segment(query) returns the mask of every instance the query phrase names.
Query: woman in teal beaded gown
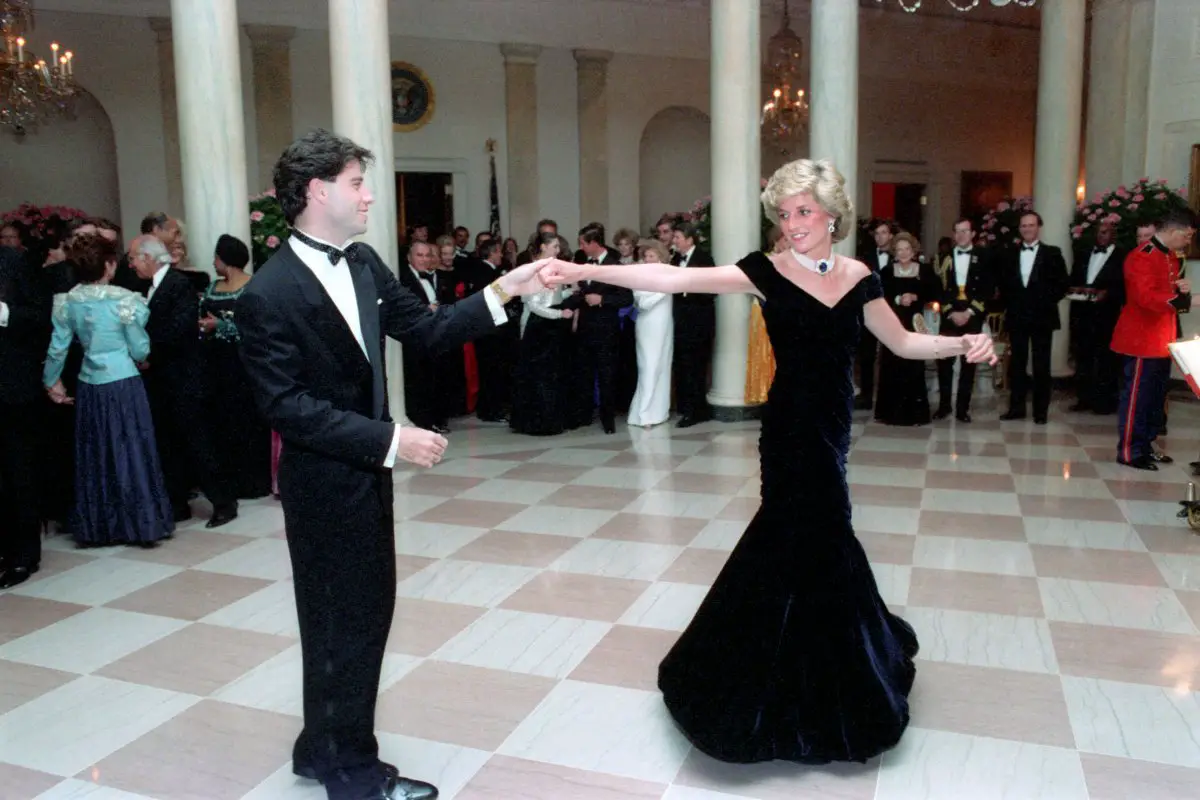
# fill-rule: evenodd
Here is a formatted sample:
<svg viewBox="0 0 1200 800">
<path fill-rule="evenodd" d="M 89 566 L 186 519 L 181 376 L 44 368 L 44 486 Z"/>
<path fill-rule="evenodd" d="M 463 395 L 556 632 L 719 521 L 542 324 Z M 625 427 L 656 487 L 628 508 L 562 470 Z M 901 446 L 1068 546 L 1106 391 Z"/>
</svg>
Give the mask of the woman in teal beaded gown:
<svg viewBox="0 0 1200 800">
<path fill-rule="evenodd" d="M 892 352 L 905 359 L 926 360 L 962 354 L 974 362 L 995 360 L 988 336 L 940 337 L 906 331 L 884 299 L 879 278 L 862 262 L 832 253 L 832 245 L 854 230 L 853 207 L 845 193 L 844 180 L 830 162 L 799 160 L 779 168 L 762 193 L 764 208 L 779 223 L 789 244 L 780 254 L 753 252 L 735 265 L 697 270 L 648 265 L 611 267 L 551 263 L 541 273 L 548 284 L 593 280 L 643 291 L 751 294 L 759 298 L 778 368 L 763 413 L 760 447 L 762 486 L 761 505 L 688 627 L 660 665 L 658 684 L 670 713 L 692 744 L 712 757 L 733 763 L 783 759 L 806 763 L 866 760 L 897 744 L 909 720 L 908 696 L 915 676 L 916 635 L 883 603 L 863 548 L 854 535 L 846 470 L 853 402 L 852 366 L 863 324 Z"/>
</svg>

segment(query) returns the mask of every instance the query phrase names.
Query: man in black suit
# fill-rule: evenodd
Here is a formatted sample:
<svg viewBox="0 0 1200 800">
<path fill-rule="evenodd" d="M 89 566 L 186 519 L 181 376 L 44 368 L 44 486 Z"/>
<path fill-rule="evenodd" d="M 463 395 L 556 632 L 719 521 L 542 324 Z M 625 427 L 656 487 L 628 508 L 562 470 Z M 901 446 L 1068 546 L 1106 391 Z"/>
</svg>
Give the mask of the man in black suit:
<svg viewBox="0 0 1200 800">
<path fill-rule="evenodd" d="M 974 246 L 975 234 L 971 220 L 964 218 L 953 224 L 955 247 L 939 266 L 938 272 L 943 276 L 944 293 L 941 306 L 942 320 L 940 334 L 948 336 L 980 333 L 986 320 L 987 308 L 994 294 L 995 280 L 993 261 L 988 250 Z M 940 404 L 933 418 L 941 419 L 950 415 L 952 408 L 953 370 L 956 357 L 960 361 L 958 389 L 953 408 L 956 417 L 961 423 L 971 422 L 970 407 L 976 373 L 976 365 L 968 362 L 965 356 L 952 357 L 937 360 Z"/>
<path fill-rule="evenodd" d="M 579 290 L 564 306 L 579 309 L 578 332 L 584 362 L 582 366 L 588 385 L 598 379 L 600 415 L 603 430 L 609 434 L 615 433 L 615 417 L 617 378 L 619 371 L 620 309 L 633 304 L 633 294 L 631 290 L 597 282 L 585 281 L 580 283 Z M 591 222 L 579 231 L 579 249 L 575 256 L 576 263 L 601 264 L 617 264 L 620 260 L 619 252 L 605 245 L 605 228 L 601 223 Z"/>
<path fill-rule="evenodd" d="M 477 339 L 474 343 L 477 357 L 479 390 L 476 406 L 476 415 L 481 421 L 498 422 L 507 421 L 510 415 L 512 371 L 516 361 L 520 337 L 519 324 L 500 327 Z M 487 237 L 479 249 L 479 258 L 474 261 L 473 273 L 469 277 L 468 296 L 480 291 L 509 271 L 502 258 L 502 240 Z M 505 312 L 510 321 L 519 320 L 523 308 L 521 299 L 514 298 L 505 304 Z"/>
<path fill-rule="evenodd" d="M 709 370 L 712 358 L 716 327 L 715 296 L 710 294 L 682 293 L 675 296 L 672 309 L 674 318 L 674 353 L 672 367 L 676 406 L 681 416 L 676 427 L 686 428 L 711 419 L 713 414 L 707 400 Z M 671 263 L 682 268 L 702 268 L 715 266 L 712 255 L 697 246 L 697 230 L 692 223 L 678 222 L 673 225 L 672 247 L 675 253 Z"/>
<path fill-rule="evenodd" d="M 1089 297 L 1087 301 L 1071 302 L 1071 333 L 1070 342 L 1075 361 L 1077 401 L 1071 411 L 1090 410 L 1098 414 L 1116 413 L 1118 401 L 1118 377 L 1121 367 L 1119 356 L 1112 351 L 1110 345 L 1117 320 L 1125 300 L 1124 263 L 1128 251 L 1115 245 L 1115 225 L 1103 221 L 1097 228 L 1095 246 L 1078 250 L 1075 254 L 1071 280 L 1072 292 Z"/>
<path fill-rule="evenodd" d="M 212 516 L 205 527 L 216 528 L 238 517 L 237 499 L 221 474 L 209 430 L 203 420 L 201 394 L 204 389 L 198 322 L 198 297 L 190 281 L 181 273 L 170 267 L 170 256 L 166 246 L 156 236 L 145 234 L 132 241 L 129 253 L 131 265 L 140 279 L 149 282 L 148 301 L 150 316 L 146 329 L 152 347 L 143 376 L 151 409 L 164 479 L 177 522 L 191 518 L 188 500 L 192 487 L 197 482 L 213 507 Z"/>
<path fill-rule="evenodd" d="M 864 326 L 860 335 L 858 354 L 860 392 L 855 402 L 855 408 L 861 410 L 873 409 L 874 385 L 878 348 L 878 339 Z M 877 276 L 890 263 L 892 241 L 899 229 L 894 221 L 883 219 L 875 219 L 871 227 L 871 234 L 875 245 L 874 249 L 864 254 L 863 260 Z"/>
<path fill-rule="evenodd" d="M 416 426 L 442 434 L 448 433 L 447 399 L 443 395 L 437 363 L 426 350 L 416 347 L 403 347 L 403 372 L 406 415 Z M 424 299 L 433 311 L 439 306 L 439 272 L 434 269 L 436 261 L 431 244 L 415 240 L 409 247 L 407 264 L 398 270 L 398 282 L 417 299 Z"/>
<path fill-rule="evenodd" d="M 39 569 L 41 550 L 41 529 L 37 501 L 39 495 L 34 467 L 38 453 L 39 408 L 45 394 L 41 378 L 49 340 L 50 324 L 50 297 L 39 287 L 33 266 L 15 249 L 0 246 L 0 589 L 7 589 L 24 582 Z"/>
<path fill-rule="evenodd" d="M 1033 412 L 1035 424 L 1046 424 L 1051 396 L 1050 360 L 1053 333 L 1060 329 L 1059 304 L 1066 294 L 1070 278 L 1060 248 L 1040 242 L 1042 219 L 1036 212 L 1028 212 L 1020 217 L 1019 229 L 1022 245 L 1006 253 L 999 269 L 1000 302 L 1006 310 L 1005 325 L 1010 337 L 1010 407 L 1003 420 L 1023 419 L 1026 415 L 1026 398 L 1029 386 L 1027 371 L 1032 350 L 1033 390 Z"/>
<path fill-rule="evenodd" d="M 439 462 L 448 442 L 435 432 L 394 424 L 388 414 L 382 338 L 385 334 L 407 346 L 443 352 L 508 322 L 503 306 L 509 297 L 541 290 L 536 263 L 512 271 L 473 296 L 431 312 L 427 301 L 406 291 L 370 247 L 350 241 L 366 231 L 371 196 L 362 173 L 374 156 L 344 137 L 317 130 L 291 144 L 275 165 L 273 185 L 293 234 L 248 285 L 237 306 L 243 362 L 263 413 L 283 440 L 279 484 L 294 578 L 304 674 L 304 728 L 293 750 L 293 771 L 324 783 L 330 800 L 429 800 L 438 794 L 432 785 L 399 776 L 395 768 L 380 761 L 374 731 L 375 707 L 385 646 L 391 623 L 396 591 L 392 467 L 399 460 L 427 467 Z"/>
</svg>

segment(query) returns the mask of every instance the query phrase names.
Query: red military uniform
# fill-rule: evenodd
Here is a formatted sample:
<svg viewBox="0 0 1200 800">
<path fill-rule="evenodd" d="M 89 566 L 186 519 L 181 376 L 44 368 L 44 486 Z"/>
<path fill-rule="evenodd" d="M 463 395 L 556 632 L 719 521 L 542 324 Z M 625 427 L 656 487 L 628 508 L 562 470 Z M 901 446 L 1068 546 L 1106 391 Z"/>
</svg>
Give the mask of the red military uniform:
<svg viewBox="0 0 1200 800">
<path fill-rule="evenodd" d="M 1179 293 L 1175 285 L 1180 273 L 1180 260 L 1155 238 L 1130 253 L 1124 262 L 1124 277 L 1127 296 L 1111 340 L 1111 349 L 1118 354 L 1143 358 L 1170 358 L 1166 345 L 1176 339 L 1177 311 L 1170 303 Z"/>
</svg>

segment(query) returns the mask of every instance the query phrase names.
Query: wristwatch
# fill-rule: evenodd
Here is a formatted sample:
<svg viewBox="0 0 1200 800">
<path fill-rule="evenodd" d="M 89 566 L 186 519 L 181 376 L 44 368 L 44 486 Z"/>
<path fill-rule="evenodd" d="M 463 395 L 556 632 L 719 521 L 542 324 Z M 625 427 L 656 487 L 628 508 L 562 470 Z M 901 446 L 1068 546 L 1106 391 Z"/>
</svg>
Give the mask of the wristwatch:
<svg viewBox="0 0 1200 800">
<path fill-rule="evenodd" d="M 512 300 L 512 296 L 510 295 L 501 287 L 499 278 L 490 284 L 490 286 L 496 294 L 498 299 L 503 306 Z"/>
</svg>

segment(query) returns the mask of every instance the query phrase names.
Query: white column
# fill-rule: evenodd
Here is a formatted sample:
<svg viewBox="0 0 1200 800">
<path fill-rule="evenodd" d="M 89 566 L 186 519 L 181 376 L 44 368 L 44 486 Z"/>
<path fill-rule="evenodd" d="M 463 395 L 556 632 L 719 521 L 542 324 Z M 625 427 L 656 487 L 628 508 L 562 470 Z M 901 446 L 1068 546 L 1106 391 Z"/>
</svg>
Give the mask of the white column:
<svg viewBox="0 0 1200 800">
<path fill-rule="evenodd" d="M 577 65 L 577 84 L 580 160 L 580 211 L 582 224 L 597 222 L 609 225 L 609 190 L 607 80 L 607 70 L 613 54 L 610 50 L 573 50 Z"/>
<path fill-rule="evenodd" d="M 179 120 L 175 74 L 174 50 L 172 40 L 172 24 L 170 19 L 162 17 L 151 17 L 148 22 L 155 32 L 157 40 L 163 127 L 163 142 L 165 159 L 167 192 L 165 206 L 162 211 L 173 216 L 181 215 L 184 209 L 179 131 Z"/>
<path fill-rule="evenodd" d="M 399 252 L 396 225 L 396 208 L 389 35 L 387 0 L 329 0 L 330 50 L 334 130 L 373 152 L 376 160 L 367 173 L 367 183 L 374 196 L 368 231 L 361 239 L 373 247 L 393 270 L 397 267 Z M 389 338 L 385 355 L 390 406 L 394 420 L 405 419 L 402 364 L 400 346 Z"/>
<path fill-rule="evenodd" d="M 1129 59 L 1130 7 L 1128 0 L 1094 0 L 1090 30 L 1089 78 L 1087 91 L 1086 154 L 1086 187 L 1088 196 L 1116 188 L 1122 181 L 1126 116 L 1126 80 Z"/>
<path fill-rule="evenodd" d="M 812 4 L 811 53 L 810 159 L 830 159 L 845 178 L 846 191 L 858 207 L 866 208 L 869 198 L 854 198 L 857 188 L 858 144 L 859 0 L 822 0 Z M 855 255 L 855 236 L 853 231 L 833 250 L 851 257 Z"/>
<path fill-rule="evenodd" d="M 760 247 L 759 207 L 761 154 L 758 99 L 760 95 L 760 0 L 711 0 L 712 57 L 711 61 L 712 175 L 713 256 L 718 264 L 731 264 Z M 708 398 L 718 419 L 735 421 L 744 415 L 750 303 L 749 295 L 723 295 L 717 299 L 717 319 L 712 388 Z"/>
<path fill-rule="evenodd" d="M 1042 4 L 1042 18 L 1034 175 L 1034 202 L 1045 223 L 1041 236 L 1044 242 L 1061 248 L 1070 268 L 1072 256 L 1069 228 L 1074 216 L 1078 176 L 1084 70 L 1085 0 L 1056 0 Z M 1062 329 L 1054 336 L 1051 359 L 1051 371 L 1054 376 L 1069 376 L 1067 306 L 1066 300 L 1060 306 Z"/>
<path fill-rule="evenodd" d="M 202 4 L 189 0 L 170 0 L 185 214 L 189 251 L 193 264 L 211 272 L 211 257 L 220 234 L 229 233 L 248 243 L 250 238 L 245 140 L 240 58 L 240 32 L 238 24 L 236 0 L 212 0 Z"/>
<path fill-rule="evenodd" d="M 525 242 L 528 235 L 533 233 L 541 213 L 539 183 L 537 89 L 537 60 L 542 48 L 536 45 L 506 43 L 499 46 L 505 61 L 506 138 L 507 149 L 508 221 L 506 228 L 520 242 Z"/>
</svg>

